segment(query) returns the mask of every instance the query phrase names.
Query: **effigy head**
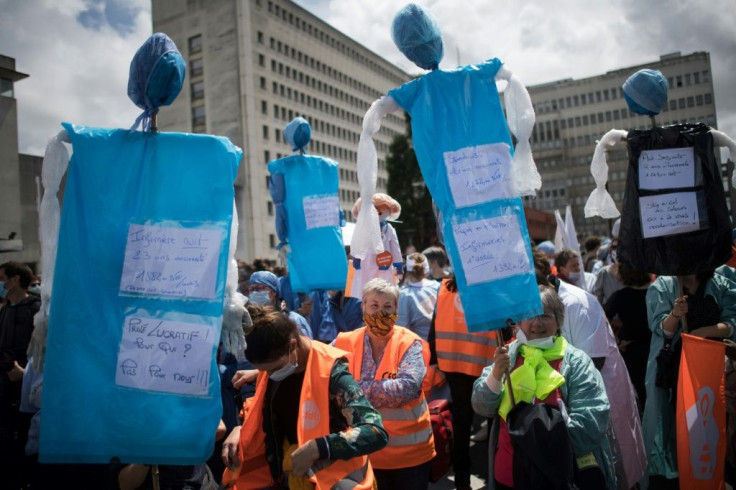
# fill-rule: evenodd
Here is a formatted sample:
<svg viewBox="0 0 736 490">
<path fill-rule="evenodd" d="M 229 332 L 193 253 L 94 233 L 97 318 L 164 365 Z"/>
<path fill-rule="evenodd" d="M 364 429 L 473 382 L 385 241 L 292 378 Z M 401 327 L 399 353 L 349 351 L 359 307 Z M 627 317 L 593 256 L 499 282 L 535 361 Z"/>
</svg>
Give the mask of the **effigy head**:
<svg viewBox="0 0 736 490">
<path fill-rule="evenodd" d="M 399 11 L 394 18 L 391 32 L 393 41 L 399 50 L 410 60 L 421 68 L 428 70 L 437 70 L 443 56 L 444 48 L 439 25 L 435 18 L 426 10 L 415 4 L 408 4 Z"/>
<path fill-rule="evenodd" d="M 286 139 L 287 143 L 291 145 L 293 151 L 303 151 L 311 140 L 311 127 L 308 121 L 301 117 L 296 117 L 286 125 L 284 132 L 284 138 Z"/>
<path fill-rule="evenodd" d="M 660 113 L 667 103 L 668 91 L 668 86 L 667 81 L 660 71 L 648 69 L 642 69 L 630 76 L 624 83 L 622 87 L 626 101 L 631 111 L 637 114 L 651 116 L 655 116 Z"/>
<path fill-rule="evenodd" d="M 139 108 L 146 110 L 152 110 L 172 103 L 178 95 L 182 87 L 186 72 L 186 63 L 172 40 L 165 33 L 155 33 L 139 48 L 131 62 L 129 75 L 128 90 L 128 96 Z"/>
</svg>

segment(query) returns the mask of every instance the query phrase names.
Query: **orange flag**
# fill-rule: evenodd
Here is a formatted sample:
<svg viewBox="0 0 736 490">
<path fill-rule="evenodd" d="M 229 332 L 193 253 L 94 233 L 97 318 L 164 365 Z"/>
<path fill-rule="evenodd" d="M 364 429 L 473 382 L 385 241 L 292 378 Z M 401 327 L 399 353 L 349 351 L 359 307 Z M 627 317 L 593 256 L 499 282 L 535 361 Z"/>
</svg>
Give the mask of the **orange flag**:
<svg viewBox="0 0 736 490">
<path fill-rule="evenodd" d="M 725 344 L 689 335 L 682 334 L 682 349 L 677 396 L 677 411 L 676 415 L 678 470 L 681 489 L 725 489 L 724 470 L 726 454 L 726 409 L 724 379 L 725 360 Z"/>
</svg>

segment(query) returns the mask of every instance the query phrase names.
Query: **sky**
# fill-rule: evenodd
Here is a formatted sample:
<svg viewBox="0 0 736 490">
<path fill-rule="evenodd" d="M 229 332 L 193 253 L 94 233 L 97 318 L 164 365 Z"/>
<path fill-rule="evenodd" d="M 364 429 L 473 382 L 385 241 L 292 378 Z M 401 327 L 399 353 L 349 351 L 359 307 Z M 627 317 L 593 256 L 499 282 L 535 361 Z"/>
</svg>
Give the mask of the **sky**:
<svg viewBox="0 0 736 490">
<path fill-rule="evenodd" d="M 441 24 L 446 52 L 440 67 L 445 69 L 498 56 L 527 86 L 567 78 L 586 78 L 617 69 L 657 61 L 661 55 L 678 51 L 685 55 L 697 51 L 710 51 L 719 128 L 736 139 L 736 13 L 732 0 L 614 0 L 537 0 L 417 0 L 419 4 L 429 9 Z M 60 130 L 60 121 L 100 127 L 130 127 L 140 111 L 127 97 L 127 83 L 130 60 L 152 31 L 150 0 L 0 0 L 0 54 L 16 58 L 16 70 L 31 75 L 15 84 L 15 96 L 18 102 L 19 151 L 42 156 L 47 140 Z M 390 37 L 390 21 L 405 2 L 394 0 L 299 0 L 295 2 L 378 54 L 412 74 L 422 72 L 398 52 Z"/>
</svg>

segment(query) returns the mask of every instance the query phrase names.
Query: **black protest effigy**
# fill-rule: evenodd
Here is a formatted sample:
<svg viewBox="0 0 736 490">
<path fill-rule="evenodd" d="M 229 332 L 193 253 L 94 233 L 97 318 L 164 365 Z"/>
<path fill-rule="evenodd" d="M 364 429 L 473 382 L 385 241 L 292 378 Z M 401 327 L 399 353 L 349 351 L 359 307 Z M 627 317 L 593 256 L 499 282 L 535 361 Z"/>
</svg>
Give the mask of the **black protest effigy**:
<svg viewBox="0 0 736 490">
<path fill-rule="evenodd" d="M 660 275 L 677 275 L 694 274 L 713 269 L 723 264 L 731 255 L 731 227 L 720 169 L 715 157 L 711 130 L 706 124 L 697 123 L 628 131 L 627 139 L 629 165 L 618 246 L 619 260 L 626 262 L 637 269 Z"/>
</svg>

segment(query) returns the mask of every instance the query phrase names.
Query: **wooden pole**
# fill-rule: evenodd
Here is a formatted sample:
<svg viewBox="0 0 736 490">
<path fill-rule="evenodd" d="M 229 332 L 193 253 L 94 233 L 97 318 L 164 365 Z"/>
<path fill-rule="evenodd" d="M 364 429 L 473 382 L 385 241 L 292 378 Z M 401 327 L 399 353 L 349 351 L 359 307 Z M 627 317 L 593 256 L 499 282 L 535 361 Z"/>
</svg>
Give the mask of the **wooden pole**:
<svg viewBox="0 0 736 490">
<path fill-rule="evenodd" d="M 681 324 L 684 332 L 689 332 L 686 314 L 681 316 L 678 320 Z M 684 293 L 683 288 L 681 276 L 677 276 L 677 283 L 678 297 L 682 297 Z"/>
<path fill-rule="evenodd" d="M 512 386 L 510 378 L 510 367 L 511 366 L 507 367 L 505 372 L 506 380 L 508 384 L 508 390 L 512 407 L 513 408 L 516 404 Z M 498 331 L 497 336 L 500 349 L 501 348 L 505 347 L 505 343 L 502 331 Z M 507 324 L 507 328 L 511 329 L 513 324 L 511 319 L 507 319 L 506 324 Z"/>
<path fill-rule="evenodd" d="M 160 490 L 159 471 L 159 465 L 155 464 L 151 466 L 151 474 L 152 478 L 153 490 Z"/>
</svg>

